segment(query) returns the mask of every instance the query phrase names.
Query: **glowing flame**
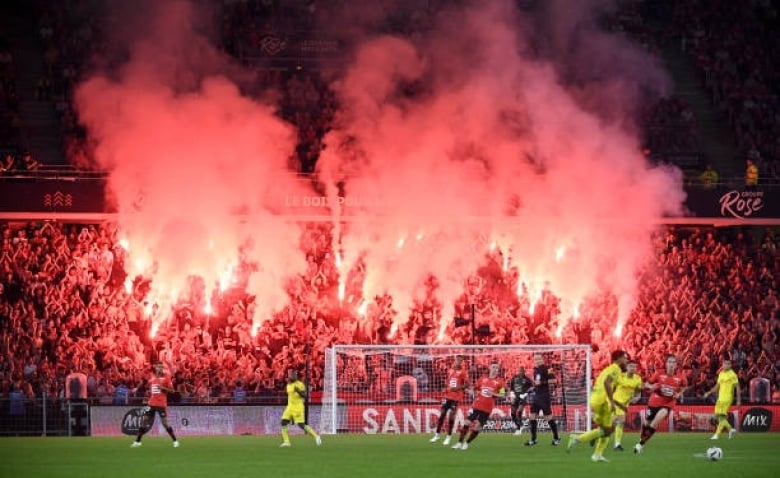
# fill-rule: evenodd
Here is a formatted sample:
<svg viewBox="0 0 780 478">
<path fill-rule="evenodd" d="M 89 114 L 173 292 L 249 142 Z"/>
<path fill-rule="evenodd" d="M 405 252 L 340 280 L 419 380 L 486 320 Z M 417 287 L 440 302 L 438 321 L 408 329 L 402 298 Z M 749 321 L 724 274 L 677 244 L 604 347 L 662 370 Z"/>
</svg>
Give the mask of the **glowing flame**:
<svg viewBox="0 0 780 478">
<path fill-rule="evenodd" d="M 388 339 L 393 339 L 397 331 L 398 325 L 395 323 L 393 323 L 391 327 L 390 334 L 389 332 Z"/>
<path fill-rule="evenodd" d="M 405 237 L 400 237 L 397 243 L 397 248 L 401 249 L 404 245 L 405 241 Z"/>
<path fill-rule="evenodd" d="M 159 326 L 159 324 L 157 323 L 153 323 L 149 334 L 150 338 L 154 338 L 158 330 Z"/>
<path fill-rule="evenodd" d="M 213 249 L 214 247 L 214 243 L 213 239 L 210 238 L 208 243 L 208 247 L 209 249 Z"/>
<path fill-rule="evenodd" d="M 542 296 L 542 290 L 539 288 L 533 288 L 530 292 L 530 298 L 529 313 L 533 315 L 535 310 L 536 305 Z"/>
<path fill-rule="evenodd" d="M 127 294 L 130 294 L 132 291 L 133 282 L 131 278 L 129 276 L 125 279 L 124 284 L 124 289 Z"/>
<path fill-rule="evenodd" d="M 144 312 L 146 316 L 150 316 L 152 312 L 153 308 L 153 304 L 151 302 L 147 302 L 144 307 Z"/>
<path fill-rule="evenodd" d="M 363 301 L 359 307 L 358 310 L 358 314 L 364 317 L 366 316 L 368 303 L 367 301 L 363 300 Z"/>
<path fill-rule="evenodd" d="M 502 267 L 504 272 L 508 272 L 507 271 L 509 267 L 509 255 L 507 254 L 506 253 L 503 257 L 503 265 Z"/>
<path fill-rule="evenodd" d="M 574 307 L 572 314 L 573 318 L 577 319 L 578 318 L 580 317 L 580 311 L 579 309 L 580 305 L 578 302 Z"/>
<path fill-rule="evenodd" d="M 419 232 L 416 236 L 416 240 L 419 241 L 421 241 L 424 237 L 424 236 L 423 232 Z"/>
<path fill-rule="evenodd" d="M 560 262 L 562 261 L 564 257 L 566 252 L 566 248 L 563 246 L 556 248 L 555 255 L 555 260 L 556 262 Z"/>
<path fill-rule="evenodd" d="M 622 324 L 618 324 L 615 329 L 613 335 L 616 337 L 621 337 L 623 328 Z"/>
<path fill-rule="evenodd" d="M 136 260 L 135 258 L 134 264 L 137 271 L 143 271 L 145 265 L 143 259 L 139 258 L 137 258 Z"/>
<path fill-rule="evenodd" d="M 129 242 L 127 238 L 122 238 L 119 240 L 119 244 L 123 249 L 128 250 L 129 250 Z"/>
<path fill-rule="evenodd" d="M 494 240 L 493 240 L 490 245 L 490 250 L 491 252 L 495 251 L 495 250 L 497 246 L 497 242 Z"/>
<path fill-rule="evenodd" d="M 256 338 L 260 324 L 257 322 L 253 322 L 251 329 L 251 336 Z"/>
<path fill-rule="evenodd" d="M 557 338 L 561 338 L 562 336 L 563 325 L 562 323 L 558 325 L 556 330 L 555 335 Z"/>
<path fill-rule="evenodd" d="M 443 320 L 440 326 L 439 331 L 437 335 L 437 341 L 441 342 L 442 340 L 443 342 L 445 335 L 446 325 Z"/>
<path fill-rule="evenodd" d="M 213 308 L 210 299 L 209 299 L 206 304 L 204 308 L 204 313 L 206 313 L 208 315 L 212 315 L 213 311 Z"/>
<path fill-rule="evenodd" d="M 339 277 L 338 290 L 338 298 L 341 303 L 344 300 L 345 292 L 346 285 L 344 281 L 341 277 Z"/>
</svg>

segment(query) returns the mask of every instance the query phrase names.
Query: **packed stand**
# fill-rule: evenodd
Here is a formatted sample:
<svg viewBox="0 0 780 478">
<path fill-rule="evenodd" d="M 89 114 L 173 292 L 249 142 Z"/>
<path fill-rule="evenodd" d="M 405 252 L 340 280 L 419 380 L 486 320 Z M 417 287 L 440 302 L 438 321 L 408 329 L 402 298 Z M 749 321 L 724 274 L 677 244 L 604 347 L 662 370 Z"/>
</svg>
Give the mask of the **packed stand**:
<svg viewBox="0 0 780 478">
<path fill-rule="evenodd" d="M 595 297 L 581 306 L 581 319 L 569 323 L 557 337 L 558 298 L 546 291 L 532 307 L 527 293 L 517 299 L 517 271 L 502 271 L 499 252 L 488 255 L 484 266 L 464 282 L 464 293 L 456 304 L 456 315 L 468 316 L 471 303 L 475 305 L 477 326 L 489 326 L 488 333 L 472 339 L 469 327 L 455 327 L 449 321 L 442 341 L 436 333 L 443 309 L 436 299 L 436 279 L 430 278 L 425 295 L 406 316 L 398 316 L 391 296 L 379 296 L 358 313 L 364 272 L 361 265 L 349 274 L 344 301 L 337 300 L 338 278 L 328 225 L 310 223 L 303 232 L 300 246 L 308 264 L 307 273 L 291 278 L 288 284 L 289 305 L 264 321 L 252 335 L 253 298 L 242 292 L 240 285 L 213 299 L 213 311 L 204 310 L 206 287 L 194 279 L 188 295 L 167 312 L 146 299 L 149 282 L 136 278 L 126 290 L 125 251 L 117 242 L 116 228 L 110 223 L 82 226 L 47 222 L 21 226 L 2 225 L 0 313 L 0 398 L 7 398 L 13 390 L 23 390 L 27 397 L 64 397 L 64 377 L 74 369 L 87 373 L 89 396 L 99 403 L 124 403 L 144 397 L 150 362 L 161 359 L 172 372 L 179 402 L 188 403 L 277 400 L 289 367 L 302 367 L 309 357 L 310 382 L 315 391 L 323 386 L 324 349 L 333 343 L 384 344 L 432 343 L 453 344 L 506 344 L 593 343 L 593 365 L 598 369 L 607 363 L 610 349 L 623 347 L 642 364 L 645 376 L 662 366 L 665 353 L 676 353 L 693 386 L 687 393 L 693 399 L 713 384 L 719 356 L 732 355 L 745 393 L 748 382 L 754 377 L 767 377 L 776 391 L 780 385 L 779 351 L 780 307 L 777 297 L 778 241 L 769 230 L 759 242 L 749 237 L 740 229 L 669 229 L 656 236 L 656 260 L 642 273 L 639 301 L 619 339 L 613 335 L 618 306 L 613 296 Z M 366 371 L 365 365 L 352 370 L 353 389 L 368 390 L 386 370 L 379 365 Z M 253 268 L 246 264 L 238 276 L 245 277 Z"/>
<path fill-rule="evenodd" d="M 780 179 L 780 126 L 776 113 L 780 108 L 780 78 L 777 31 L 779 27 L 776 6 L 771 2 L 732 2 L 727 0 L 707 1 L 698 0 L 675 3 L 674 22 L 682 49 L 688 53 L 702 73 L 704 86 L 708 90 L 715 105 L 728 119 L 737 138 L 743 161 L 750 159 L 757 164 L 761 178 Z"/>
</svg>

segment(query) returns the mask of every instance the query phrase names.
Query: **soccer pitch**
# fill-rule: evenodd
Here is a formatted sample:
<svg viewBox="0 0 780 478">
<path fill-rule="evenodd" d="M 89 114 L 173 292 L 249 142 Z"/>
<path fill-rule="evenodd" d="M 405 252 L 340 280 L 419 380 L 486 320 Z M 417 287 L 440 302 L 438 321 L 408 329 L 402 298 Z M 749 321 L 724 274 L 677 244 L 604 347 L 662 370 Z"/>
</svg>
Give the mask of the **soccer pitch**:
<svg viewBox="0 0 780 478">
<path fill-rule="evenodd" d="M 626 434 L 624 441 L 626 452 L 606 451 L 610 463 L 592 463 L 589 458 L 592 450 L 587 444 L 579 445 L 568 455 L 563 446 L 550 446 L 550 434 L 540 434 L 540 444 L 531 448 L 523 446 L 529 435 L 517 437 L 506 434 L 483 434 L 465 451 L 453 450 L 438 443 L 428 443 L 429 435 L 351 435 L 323 436 L 323 446 L 317 448 L 310 437 L 292 436 L 293 447 L 279 449 L 280 437 L 267 436 L 183 437 L 180 448 L 173 448 L 168 437 L 145 437 L 142 448 L 130 449 L 131 438 L 0 438 L 0 477 L 138 478 L 143 477 L 219 478 L 275 476 L 328 477 L 444 477 L 448 478 L 501 477 L 592 477 L 604 474 L 636 478 L 681 477 L 759 477 L 776 476 L 780 471 L 780 434 L 739 434 L 732 440 L 709 441 L 709 434 L 685 434 L 657 434 L 647 445 L 643 454 L 636 455 L 630 451 L 637 438 L 635 434 Z M 724 458 L 718 462 L 710 462 L 703 457 L 706 449 L 715 444 L 724 450 Z"/>
</svg>

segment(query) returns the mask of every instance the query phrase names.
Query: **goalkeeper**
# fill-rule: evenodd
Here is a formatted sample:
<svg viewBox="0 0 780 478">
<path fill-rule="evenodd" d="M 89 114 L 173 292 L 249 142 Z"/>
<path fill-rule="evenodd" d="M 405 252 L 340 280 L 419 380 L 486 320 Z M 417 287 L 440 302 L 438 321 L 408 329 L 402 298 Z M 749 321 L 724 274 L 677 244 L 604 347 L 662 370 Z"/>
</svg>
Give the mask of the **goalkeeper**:
<svg viewBox="0 0 780 478">
<path fill-rule="evenodd" d="M 518 373 L 511 378 L 508 388 L 510 391 L 509 395 L 511 402 L 511 417 L 516 426 L 515 436 L 522 435 L 524 409 L 527 403 L 529 393 L 533 388 L 533 382 L 526 374 L 525 366 L 521 366 Z"/>
</svg>

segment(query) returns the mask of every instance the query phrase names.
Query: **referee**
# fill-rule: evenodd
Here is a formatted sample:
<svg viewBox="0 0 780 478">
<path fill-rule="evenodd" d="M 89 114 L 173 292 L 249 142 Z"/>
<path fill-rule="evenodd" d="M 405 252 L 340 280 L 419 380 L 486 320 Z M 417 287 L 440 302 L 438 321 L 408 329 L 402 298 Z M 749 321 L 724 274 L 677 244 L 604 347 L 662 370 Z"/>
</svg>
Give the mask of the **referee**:
<svg viewBox="0 0 780 478">
<path fill-rule="evenodd" d="M 537 444 L 538 415 L 541 411 L 553 434 L 552 446 L 556 446 L 560 444 L 560 439 L 557 424 L 552 415 L 551 398 L 550 386 L 556 384 L 557 380 L 554 374 L 545 363 L 541 354 L 535 354 L 534 359 L 535 365 L 533 373 L 533 383 L 535 392 L 533 395 L 530 408 L 531 414 L 530 422 L 531 428 L 531 439 L 525 443 L 525 446 L 533 446 Z"/>
</svg>

